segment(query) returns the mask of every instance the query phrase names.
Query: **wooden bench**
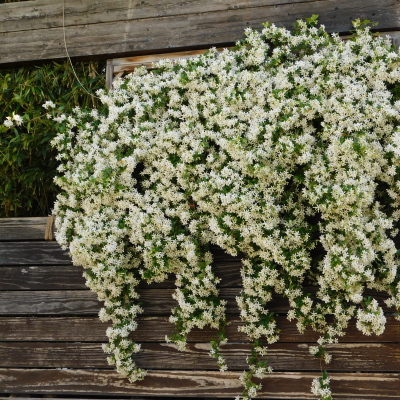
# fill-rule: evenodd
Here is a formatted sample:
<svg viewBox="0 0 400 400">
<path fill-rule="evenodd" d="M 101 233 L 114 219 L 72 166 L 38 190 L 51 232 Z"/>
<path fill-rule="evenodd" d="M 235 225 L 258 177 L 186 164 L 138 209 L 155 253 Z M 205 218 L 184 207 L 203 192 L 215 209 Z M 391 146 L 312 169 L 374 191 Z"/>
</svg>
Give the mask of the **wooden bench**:
<svg viewBox="0 0 400 400">
<path fill-rule="evenodd" d="M 236 330 L 240 322 L 235 300 L 240 290 L 240 260 L 227 255 L 217 248 L 213 249 L 216 274 L 222 278 L 220 295 L 228 301 L 228 311 L 231 324 L 227 329 L 228 343 L 222 348 L 229 367 L 229 372 L 220 373 L 214 359 L 208 356 L 210 348 L 209 339 L 217 333 L 209 329 L 197 330 L 190 334 L 186 353 L 179 352 L 174 345 L 165 343 L 164 337 L 174 329 L 167 320 L 175 301 L 171 297 L 174 287 L 172 279 L 160 284 L 142 285 L 140 292 L 145 312 L 140 316 L 138 329 L 132 337 L 142 344 L 142 350 L 135 358 L 138 365 L 150 370 L 144 381 L 132 384 L 109 367 L 100 344 L 107 341 L 105 332 L 108 325 L 100 322 L 97 315 L 101 305 L 96 296 L 86 288 L 81 266 L 73 266 L 67 252 L 62 250 L 56 242 L 44 241 L 46 218 L 23 218 L 19 219 L 0 219 L 0 400 L 10 394 L 22 397 L 49 395 L 60 398 L 67 396 L 110 398 L 160 398 L 172 396 L 180 398 L 233 398 L 243 391 L 238 377 L 245 368 L 250 348 L 245 336 Z M 335 399 L 400 399 L 400 323 L 394 321 L 393 310 L 386 309 L 388 322 L 384 335 L 367 337 L 358 332 L 353 323 L 340 344 L 329 346 L 333 359 L 329 367 Z M 287 322 L 286 315 L 288 308 L 286 299 L 275 295 L 270 308 L 277 313 L 278 326 L 281 330 L 280 341 L 269 347 L 268 359 L 275 372 L 263 381 L 259 397 L 269 399 L 315 399 L 310 390 L 312 378 L 320 376 L 320 361 L 309 354 L 308 347 L 315 344 L 318 334 L 309 331 L 304 335 L 298 334 L 295 323 Z"/>
</svg>

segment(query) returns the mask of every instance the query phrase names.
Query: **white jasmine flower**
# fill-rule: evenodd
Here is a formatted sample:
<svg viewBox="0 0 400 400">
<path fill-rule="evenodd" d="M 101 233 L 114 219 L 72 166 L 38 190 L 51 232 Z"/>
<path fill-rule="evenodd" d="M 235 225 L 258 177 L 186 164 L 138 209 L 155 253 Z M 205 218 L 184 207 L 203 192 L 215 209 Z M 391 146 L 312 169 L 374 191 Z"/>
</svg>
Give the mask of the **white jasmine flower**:
<svg viewBox="0 0 400 400">
<path fill-rule="evenodd" d="M 51 101 L 47 101 L 41 106 L 47 110 L 50 108 L 54 108 L 57 106 Z"/>
<path fill-rule="evenodd" d="M 14 124 L 11 118 L 12 117 L 6 117 L 6 119 L 3 123 L 4 126 L 8 127 L 8 128 L 13 126 Z"/>
</svg>

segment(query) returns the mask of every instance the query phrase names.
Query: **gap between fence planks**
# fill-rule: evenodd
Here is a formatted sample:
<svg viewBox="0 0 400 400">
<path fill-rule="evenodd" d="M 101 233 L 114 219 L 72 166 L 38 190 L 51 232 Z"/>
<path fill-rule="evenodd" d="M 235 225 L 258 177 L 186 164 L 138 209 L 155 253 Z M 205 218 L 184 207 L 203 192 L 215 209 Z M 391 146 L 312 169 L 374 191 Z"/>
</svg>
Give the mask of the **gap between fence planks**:
<svg viewBox="0 0 400 400">
<path fill-rule="evenodd" d="M 103 342 L 107 341 L 106 330 L 111 325 L 100 321 L 98 317 L 0 317 L 0 341 L 56 341 Z M 175 326 L 168 321 L 168 317 L 139 317 L 137 330 L 130 334 L 130 339 L 141 343 L 150 342 L 165 342 L 165 335 L 173 332 Z M 393 316 L 387 316 L 387 324 L 383 334 L 379 336 L 374 335 L 366 336 L 357 330 L 355 320 L 351 321 L 344 337 L 340 339 L 340 343 L 385 343 L 400 342 L 400 325 Z M 299 343 L 316 342 L 320 335 L 309 327 L 303 335 L 298 332 L 295 321 L 289 322 L 284 314 L 275 316 L 280 333 L 279 343 Z M 228 317 L 230 324 L 226 327 L 226 332 L 229 342 L 247 342 L 248 338 L 244 333 L 238 332 L 238 327 L 243 324 L 238 317 Z M 194 343 L 208 342 L 216 335 L 217 331 L 206 326 L 203 330 L 196 328 L 188 335 L 188 343 Z"/>
<path fill-rule="evenodd" d="M 232 2 L 229 7 L 224 6 L 209 11 L 208 1 L 202 0 L 199 2 L 184 3 L 183 13 L 170 15 L 166 12 L 160 16 L 160 11 L 141 19 L 137 12 L 140 7 L 138 3 L 130 8 L 125 20 L 120 19 L 104 22 L 88 23 L 89 16 L 95 11 L 82 11 L 75 17 L 67 13 L 66 35 L 70 57 L 88 57 L 93 56 L 107 58 L 118 56 L 148 53 L 171 49 L 206 48 L 216 45 L 234 44 L 238 40 L 242 39 L 246 27 L 261 28 L 260 24 L 268 21 L 290 28 L 297 19 L 309 17 L 313 14 L 318 14 L 320 23 L 324 24 L 329 32 L 348 32 L 353 28 L 351 22 L 358 17 L 379 22 L 379 29 L 396 30 L 400 28 L 398 0 L 335 0 L 322 0 L 310 2 L 288 3 L 284 4 L 264 5 L 258 0 L 258 7 L 251 7 L 252 3 Z M 8 8 L 9 4 L 0 5 L 2 13 L 5 17 L 1 24 L 14 20 L 14 9 L 23 14 L 33 27 L 36 20 L 41 20 L 43 28 L 18 31 L 18 19 L 7 28 L 7 32 L 0 33 L 0 51 L 2 55 L 0 64 L 65 58 L 65 50 L 63 40 L 63 32 L 61 27 L 47 28 L 56 24 L 51 21 L 61 17 L 39 12 L 27 2 L 22 2 L 19 8 Z M 113 8 L 113 2 L 107 0 L 109 10 Z"/>
<path fill-rule="evenodd" d="M 132 384 L 125 378 L 113 371 L 101 370 L 54 370 L 32 369 L 0 369 L 0 391 L 4 393 L 62 394 L 109 395 L 175 396 L 193 396 L 214 398 L 223 397 L 234 397 L 240 394 L 243 389 L 239 380 L 240 372 L 188 371 L 149 371 L 145 380 Z M 331 385 L 336 399 L 381 400 L 400 400 L 400 375 L 388 373 L 330 373 Z M 309 392 L 312 380 L 319 377 L 320 373 L 306 373 L 286 372 L 270 374 L 262 382 L 262 387 L 257 398 L 272 399 L 304 399 L 315 400 L 315 396 Z"/>
</svg>

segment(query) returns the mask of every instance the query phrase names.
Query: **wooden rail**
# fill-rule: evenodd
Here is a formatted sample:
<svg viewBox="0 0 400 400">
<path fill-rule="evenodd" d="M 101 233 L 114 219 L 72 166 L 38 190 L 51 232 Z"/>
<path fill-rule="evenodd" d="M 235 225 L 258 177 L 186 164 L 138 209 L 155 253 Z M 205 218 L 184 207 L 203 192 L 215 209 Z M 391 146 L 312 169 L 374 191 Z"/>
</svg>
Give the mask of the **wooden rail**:
<svg viewBox="0 0 400 400">
<path fill-rule="evenodd" d="M 222 348 L 229 367 L 228 373 L 218 373 L 214 358 L 209 358 L 210 340 L 216 333 L 213 329 L 195 330 L 189 335 L 187 352 L 179 352 L 174 345 L 165 343 L 164 336 L 174 330 L 167 317 L 175 303 L 171 296 L 174 289 L 173 277 L 162 283 L 149 285 L 141 284 L 140 292 L 144 312 L 138 320 L 138 329 L 130 337 L 142 344 L 142 351 L 134 358 L 138 365 L 150 370 L 145 381 L 131 384 L 108 366 L 100 344 L 106 341 L 105 331 L 110 324 L 101 323 L 97 316 L 101 304 L 94 294 L 86 289 L 81 267 L 72 265 L 67 253 L 54 242 L 43 241 L 47 218 L 27 219 L 0 219 L 0 394 L 70 396 L 149 396 L 160 399 L 166 396 L 212 398 L 232 398 L 242 392 L 238 376 L 246 367 L 245 359 L 251 349 L 244 334 L 237 331 L 240 321 L 235 299 L 240 290 L 240 260 L 225 254 L 217 248 L 213 248 L 215 273 L 222 278 L 219 292 L 228 302 L 228 317 L 231 324 L 227 327 L 228 343 Z M 342 342 L 328 347 L 334 358 L 329 368 L 336 399 L 400 399 L 400 325 L 392 315 L 394 310 L 386 309 L 388 323 L 382 336 L 362 336 L 352 322 Z M 270 307 L 277 312 L 276 320 L 281 331 L 279 343 L 269 346 L 268 359 L 275 372 L 262 381 L 261 399 L 315 399 L 310 390 L 311 379 L 320 375 L 320 362 L 309 354 L 308 347 L 316 342 L 319 334 L 309 331 L 300 336 L 295 324 L 286 320 L 287 300 L 275 295 Z M 18 241 L 18 231 L 23 239 Z M 370 293 L 382 300 L 377 293 Z"/>
<path fill-rule="evenodd" d="M 379 22 L 379 30 L 400 30 L 399 5 L 398 0 L 221 0 L 214 1 L 204 0 L 188 0 L 184 2 L 173 0 L 148 0 L 144 1 L 106 0 L 95 2 L 83 2 L 79 0 L 67 0 L 65 4 L 65 30 L 69 53 L 73 57 L 98 57 L 109 58 L 113 57 L 175 51 L 179 49 L 208 48 L 213 45 L 233 44 L 237 40 L 242 38 L 244 29 L 248 27 L 259 28 L 261 23 L 268 21 L 290 28 L 296 19 L 309 17 L 313 14 L 318 14 L 320 23 L 324 24 L 329 32 L 349 32 L 352 28 L 351 21 L 360 18 Z M 63 36 L 62 0 L 34 0 L 23 2 L 0 4 L 0 64 L 4 65 L 21 62 L 66 58 Z"/>
</svg>

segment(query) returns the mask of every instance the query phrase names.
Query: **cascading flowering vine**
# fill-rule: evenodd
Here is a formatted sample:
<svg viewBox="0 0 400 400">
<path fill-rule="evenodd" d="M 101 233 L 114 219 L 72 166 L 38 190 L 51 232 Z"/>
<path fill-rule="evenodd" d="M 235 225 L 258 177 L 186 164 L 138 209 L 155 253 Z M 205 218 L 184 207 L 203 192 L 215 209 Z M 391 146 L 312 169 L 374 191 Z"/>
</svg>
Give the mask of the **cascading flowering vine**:
<svg viewBox="0 0 400 400">
<path fill-rule="evenodd" d="M 279 331 L 268 304 L 274 292 L 284 294 L 289 302 L 288 320 L 296 319 L 300 333 L 308 326 L 321 333 L 318 345 L 310 348 L 311 353 L 329 363 L 331 357 L 325 346 L 338 341 L 352 317 L 357 318 L 357 328 L 364 334 L 382 334 L 385 324 L 384 312 L 376 300 L 363 294 L 367 288 L 388 293 L 387 306 L 400 309 L 400 272 L 394 238 L 399 231 L 394 227 L 400 216 L 400 57 L 387 38 L 374 37 L 367 27 L 356 21 L 354 36 L 347 42 L 317 26 L 315 16 L 304 22 L 299 20 L 292 31 L 266 23 L 261 33 L 247 28 L 245 39 L 234 48 L 219 53 L 214 49 L 196 59 L 159 62 L 155 71 L 138 68 L 124 79 L 117 80 L 112 93 L 98 92 L 105 107 L 101 112 L 76 109 L 73 116 L 60 115 L 56 118 L 63 127 L 53 143 L 59 152 L 60 176 L 55 179 L 62 189 L 54 208 L 57 219 L 57 239 L 62 246 L 69 247 L 74 263 L 84 267 L 88 286 L 105 302 L 99 318 L 114 324 L 106 331 L 110 341 L 103 349 L 110 354 L 109 362 L 133 382 L 144 378 L 146 372 L 135 365 L 133 356 L 141 347 L 127 337 L 138 327 L 135 319 L 142 311 L 137 288 L 141 280 L 161 282 L 172 272 L 176 275 L 175 307 L 170 319 L 176 326 L 175 334 L 168 338 L 184 351 L 186 335 L 194 328 L 208 325 L 222 331 L 211 347 L 222 372 L 227 367 L 219 346 L 225 343 L 225 301 L 218 297 L 218 279 L 213 272 L 209 244 L 216 244 L 231 255 L 244 254 L 241 273 L 244 288 L 237 300 L 243 325 L 239 329 L 247 334 L 253 346 L 248 369 L 241 377 L 244 385 L 243 399 L 254 397 L 261 386 L 253 382 L 253 377 L 262 378 L 272 370 L 261 357 L 268 353 L 265 345 L 279 340 Z M 332 399 L 328 375 L 314 381 L 311 390 L 323 400 Z M 311 297 L 302 285 L 317 285 L 316 295 Z"/>
</svg>

